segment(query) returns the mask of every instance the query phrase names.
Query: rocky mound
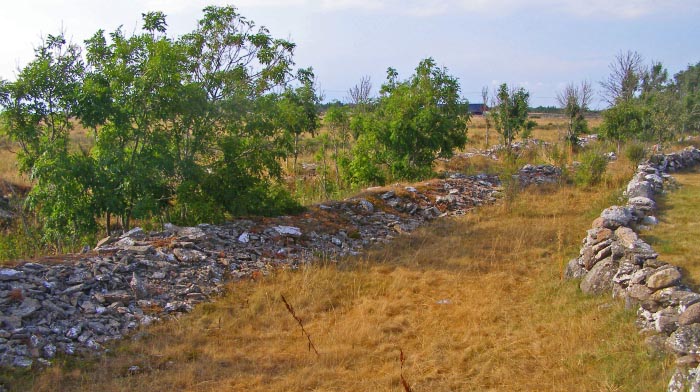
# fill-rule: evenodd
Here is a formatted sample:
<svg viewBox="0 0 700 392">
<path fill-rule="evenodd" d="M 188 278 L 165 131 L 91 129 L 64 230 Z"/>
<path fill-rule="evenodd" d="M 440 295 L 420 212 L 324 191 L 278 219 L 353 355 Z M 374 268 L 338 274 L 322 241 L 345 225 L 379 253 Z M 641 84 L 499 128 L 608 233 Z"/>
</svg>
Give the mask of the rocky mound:
<svg viewBox="0 0 700 392">
<path fill-rule="evenodd" d="M 367 246 L 391 240 L 400 233 L 409 232 L 426 222 L 441 216 L 462 214 L 478 205 L 495 202 L 500 183 L 496 177 L 454 174 L 443 180 L 434 180 L 411 187 L 369 190 L 361 197 L 318 205 L 301 215 L 270 219 L 240 220 L 217 226 L 178 227 L 167 224 L 164 231 L 147 233 L 137 228 L 122 235 L 103 239 L 94 250 L 85 255 L 21 264 L 12 268 L 0 268 L 0 365 L 23 367 L 49 363 L 57 353 L 73 354 L 100 351 L 105 343 L 128 334 L 139 326 L 191 310 L 194 305 L 221 293 L 227 280 L 253 277 L 274 268 L 293 268 L 319 257 L 330 259 L 356 254 Z"/>
</svg>

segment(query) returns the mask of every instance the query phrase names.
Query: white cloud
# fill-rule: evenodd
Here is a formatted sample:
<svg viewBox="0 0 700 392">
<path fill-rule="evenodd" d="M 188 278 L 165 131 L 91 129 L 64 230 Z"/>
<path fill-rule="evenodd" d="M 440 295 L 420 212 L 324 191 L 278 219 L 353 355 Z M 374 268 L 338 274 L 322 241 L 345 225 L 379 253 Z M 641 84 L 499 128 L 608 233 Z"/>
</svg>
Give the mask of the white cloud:
<svg viewBox="0 0 700 392">
<path fill-rule="evenodd" d="M 582 17 L 596 17 L 632 19 L 656 13 L 700 12 L 700 2 L 693 0 L 576 0 L 403 0 L 244 0 L 240 0 L 236 4 L 247 7 L 300 7 L 323 10 L 327 12 L 354 10 L 370 12 L 382 12 L 425 17 L 456 12 L 471 12 L 485 14 L 509 14 L 526 10 L 541 12 L 551 12 Z M 192 4 L 186 0 L 151 0 L 151 3 L 164 4 Z"/>
</svg>

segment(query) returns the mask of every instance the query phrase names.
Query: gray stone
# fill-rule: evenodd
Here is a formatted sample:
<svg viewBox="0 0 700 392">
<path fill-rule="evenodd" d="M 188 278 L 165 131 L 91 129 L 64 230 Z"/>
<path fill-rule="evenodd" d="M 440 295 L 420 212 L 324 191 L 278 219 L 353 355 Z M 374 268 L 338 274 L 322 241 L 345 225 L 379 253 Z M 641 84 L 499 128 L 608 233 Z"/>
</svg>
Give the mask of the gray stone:
<svg viewBox="0 0 700 392">
<path fill-rule="evenodd" d="M 18 317 L 22 318 L 27 317 L 31 315 L 38 310 L 42 306 L 38 300 L 31 298 L 25 298 L 22 302 L 20 306 L 12 312 L 12 315 Z"/>
<path fill-rule="evenodd" d="M 24 273 L 15 269 L 7 268 L 0 268 L 0 281 L 9 281 L 18 280 L 24 277 Z"/>
<path fill-rule="evenodd" d="M 290 226 L 276 226 L 272 228 L 281 235 L 285 236 L 296 237 L 300 237 L 302 234 L 300 229 L 296 227 Z"/>
<path fill-rule="evenodd" d="M 204 253 L 193 249 L 175 248 L 173 250 L 173 254 L 179 261 L 184 263 L 199 262 L 205 261 L 207 259 L 207 255 Z"/>
<path fill-rule="evenodd" d="M 656 209 L 656 203 L 650 198 L 642 196 L 636 196 L 638 197 L 633 197 L 628 200 L 628 204 L 643 211 L 647 212 Z"/>
<path fill-rule="evenodd" d="M 648 181 L 633 181 L 628 184 L 626 194 L 630 198 L 639 197 L 652 198 L 654 193 L 652 186 Z"/>
<path fill-rule="evenodd" d="M 244 232 L 239 236 L 237 240 L 241 243 L 246 244 L 250 242 L 250 236 L 248 232 Z"/>
<path fill-rule="evenodd" d="M 629 225 L 633 218 L 629 208 L 620 206 L 613 206 L 606 209 L 601 213 L 600 218 L 602 218 L 604 227 L 606 227 L 612 230 L 616 229 L 621 226 L 625 226 Z"/>
<path fill-rule="evenodd" d="M 587 294 L 598 295 L 611 290 L 613 284 L 612 280 L 618 268 L 618 263 L 611 258 L 607 258 L 599 262 L 586 274 L 581 282 L 580 287 L 583 292 Z"/>
<path fill-rule="evenodd" d="M 146 234 L 143 229 L 139 227 L 136 227 L 132 229 L 121 235 L 120 238 L 124 238 L 129 237 L 137 239 L 142 239 L 146 237 Z"/>
<path fill-rule="evenodd" d="M 665 268 L 655 273 L 648 277 L 646 283 L 649 288 L 656 291 L 657 290 L 677 285 L 681 279 L 681 273 L 675 268 Z"/>
<path fill-rule="evenodd" d="M 700 324 L 690 324 L 692 325 L 679 326 L 669 337 L 666 342 L 667 348 L 668 348 L 677 355 L 696 355 L 700 354 Z"/>
<path fill-rule="evenodd" d="M 652 293 L 650 289 L 643 285 L 639 284 L 631 284 L 627 290 L 628 296 L 640 302 L 645 301 L 649 299 Z"/>
<path fill-rule="evenodd" d="M 4 329 L 11 330 L 17 329 L 22 327 L 22 318 L 18 316 L 0 316 L 0 325 L 4 327 Z"/>
<path fill-rule="evenodd" d="M 630 228 L 626 227 L 620 227 L 615 230 L 615 235 L 619 242 L 626 248 L 633 248 L 635 243 L 638 239 L 638 235 Z"/>
<path fill-rule="evenodd" d="M 654 226 L 658 224 L 659 223 L 658 219 L 654 216 L 646 216 L 642 219 L 641 223 L 642 225 L 647 226 Z"/>
<path fill-rule="evenodd" d="M 373 213 L 374 211 L 374 206 L 372 203 L 365 199 L 360 199 L 359 202 L 359 206 L 364 210 L 370 213 Z"/>
<path fill-rule="evenodd" d="M 586 269 L 582 267 L 579 263 L 577 258 L 570 260 L 567 264 L 564 275 L 568 279 L 578 279 L 583 277 L 587 273 Z"/>
<path fill-rule="evenodd" d="M 681 325 L 687 325 L 696 323 L 700 323 L 700 302 L 697 302 L 687 307 L 688 308 L 680 314 L 678 322 Z"/>
<path fill-rule="evenodd" d="M 678 320 L 679 316 L 676 308 L 666 308 L 659 311 L 655 314 L 655 322 L 654 324 L 656 331 L 669 335 L 678 328 Z"/>
</svg>

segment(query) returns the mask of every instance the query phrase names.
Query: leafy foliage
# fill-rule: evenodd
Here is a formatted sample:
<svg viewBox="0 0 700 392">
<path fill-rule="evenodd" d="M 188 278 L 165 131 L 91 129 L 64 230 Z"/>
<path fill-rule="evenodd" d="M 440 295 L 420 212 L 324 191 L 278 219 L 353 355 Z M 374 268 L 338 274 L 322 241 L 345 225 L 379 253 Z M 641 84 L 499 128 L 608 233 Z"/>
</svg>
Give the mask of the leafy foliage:
<svg viewBox="0 0 700 392">
<path fill-rule="evenodd" d="M 495 128 L 500 135 L 503 143 L 510 152 L 511 146 L 518 134 L 531 130 L 535 123 L 528 121 L 528 110 L 529 94 L 524 88 L 514 89 L 510 89 L 505 83 L 500 86 L 496 96 L 496 100 L 495 105 L 492 109 L 490 114 L 493 120 Z"/>
<path fill-rule="evenodd" d="M 574 180 L 577 185 L 582 186 L 590 186 L 595 185 L 601 182 L 607 169 L 607 159 L 600 151 L 592 150 L 588 150 L 583 153 L 580 158 L 581 160 L 580 164 L 576 169 Z"/>
<path fill-rule="evenodd" d="M 414 179 L 427 175 L 431 170 L 433 161 L 438 157 L 449 158 L 455 148 L 461 148 L 466 144 L 467 136 L 466 123 L 469 117 L 465 102 L 459 96 L 459 85 L 456 79 L 447 73 L 447 69 L 437 67 L 433 59 L 429 58 L 420 62 L 413 75 L 405 81 L 398 81 L 398 75 L 394 69 L 388 68 L 386 83 L 382 86 L 381 95 L 373 112 L 359 114 L 352 124 L 359 136 L 353 151 L 353 157 L 348 165 L 351 181 L 355 183 L 382 182 L 390 176 L 393 178 Z"/>
<path fill-rule="evenodd" d="M 162 12 L 143 13 L 143 31 L 126 35 L 121 28 L 107 35 L 101 29 L 85 42 L 85 63 L 78 45 L 67 44 L 62 35 L 51 36 L 36 49 L 36 58 L 21 71 L 16 81 L 1 84 L 0 95 L 8 135 L 22 147 L 19 156 L 22 169 L 35 183 L 28 205 L 39 213 L 46 226 L 46 235 L 57 241 L 63 236 L 76 238 L 95 231 L 98 218 L 105 215 L 108 229 L 113 216 L 118 216 L 126 229 L 132 219 L 172 213 L 171 218 L 177 222 L 216 221 L 228 214 L 271 213 L 296 207 L 289 196 L 273 185 L 281 175 L 279 160 L 289 152 L 283 125 L 277 119 L 285 99 L 299 96 L 306 122 L 299 128 L 305 132 L 316 128 L 315 99 L 305 78 L 295 91 L 288 88 L 281 98 L 271 90 L 286 86 L 291 77 L 294 43 L 272 37 L 266 28 L 259 27 L 239 14 L 234 7 L 209 6 L 192 33 L 176 38 L 168 37 L 166 17 Z M 68 137 L 74 118 L 93 131 L 94 144 L 90 150 L 68 151 Z M 311 71 L 301 71 L 299 75 L 313 78 Z"/>
</svg>

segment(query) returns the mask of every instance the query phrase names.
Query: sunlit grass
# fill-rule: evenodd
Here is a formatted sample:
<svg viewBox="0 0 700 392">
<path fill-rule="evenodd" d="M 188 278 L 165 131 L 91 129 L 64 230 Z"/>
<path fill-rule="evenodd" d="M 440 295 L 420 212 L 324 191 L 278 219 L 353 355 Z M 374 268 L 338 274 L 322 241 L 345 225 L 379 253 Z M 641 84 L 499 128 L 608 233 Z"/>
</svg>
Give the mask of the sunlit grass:
<svg viewBox="0 0 700 392">
<path fill-rule="evenodd" d="M 658 198 L 660 224 L 649 231 L 644 233 L 643 237 L 649 242 L 660 255 L 661 259 L 685 269 L 684 277 L 687 282 L 696 288 L 700 287 L 700 240 L 700 221 L 697 216 L 700 212 L 700 169 L 689 172 L 681 173 L 674 173 L 673 175 L 680 185 L 679 189 L 669 192 L 664 196 Z"/>
<path fill-rule="evenodd" d="M 19 389 L 47 390 L 93 390 L 98 384 L 101 391 L 241 390 L 260 391 L 401 391 L 399 351 L 406 353 L 404 376 L 415 391 L 541 391 L 641 391 L 662 390 L 669 377 L 669 362 L 650 354 L 633 324 L 634 314 L 608 296 L 588 297 L 581 295 L 576 283 L 562 280 L 562 266 L 577 253 L 581 238 L 597 213 L 615 201 L 622 175 L 594 194 L 569 187 L 523 192 L 514 199 L 456 219 L 441 220 L 385 247 L 375 249 L 362 259 L 312 265 L 295 272 L 279 272 L 262 280 L 231 283 L 228 294 L 212 303 L 200 306 L 191 314 L 138 332 L 133 338 L 114 346 L 110 355 L 89 364 L 59 364 L 33 379 L 23 379 Z M 321 355 L 310 352 L 299 328 L 279 298 L 283 294 L 295 308 Z M 140 370 L 130 375 L 129 367 L 136 365 Z"/>
</svg>

